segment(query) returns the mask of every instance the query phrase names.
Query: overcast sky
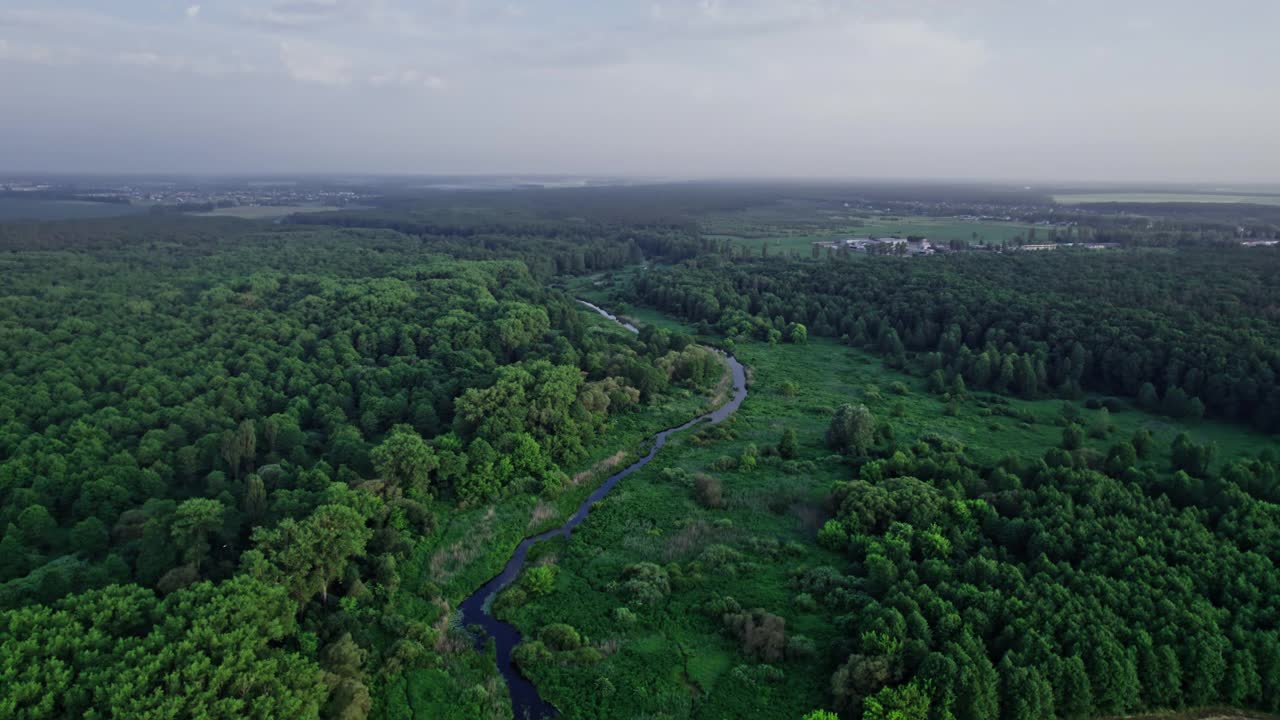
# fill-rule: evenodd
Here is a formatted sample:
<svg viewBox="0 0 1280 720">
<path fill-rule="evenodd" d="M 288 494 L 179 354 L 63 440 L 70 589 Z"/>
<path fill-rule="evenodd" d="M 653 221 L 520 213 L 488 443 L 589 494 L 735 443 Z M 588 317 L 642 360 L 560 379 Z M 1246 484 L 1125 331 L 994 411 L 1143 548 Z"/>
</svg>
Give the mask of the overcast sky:
<svg viewBox="0 0 1280 720">
<path fill-rule="evenodd" d="M 1280 1 L 1263 0 L 405 0 L 5 0 L 0 3 L 0 170 L 115 171 L 501 173 L 584 173 L 662 176 L 779 176 L 1280 181 Z"/>
</svg>

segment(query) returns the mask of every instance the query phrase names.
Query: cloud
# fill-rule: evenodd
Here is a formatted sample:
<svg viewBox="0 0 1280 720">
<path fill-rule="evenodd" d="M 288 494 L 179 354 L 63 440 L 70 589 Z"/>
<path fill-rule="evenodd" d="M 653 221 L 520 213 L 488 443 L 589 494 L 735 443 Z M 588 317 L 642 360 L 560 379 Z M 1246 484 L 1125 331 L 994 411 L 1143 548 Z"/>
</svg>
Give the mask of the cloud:
<svg viewBox="0 0 1280 720">
<path fill-rule="evenodd" d="M 250 0 L 183 0 L 158 13 L 141 12 L 155 0 L 0 0 L 0 94 L 25 112 L 0 114 L 0 142 L 19 148 L 44 131 L 26 116 L 67 117 L 94 92 L 118 100 L 120 125 L 100 130 L 104 137 L 129 136 L 137 124 L 129 106 L 200 104 L 198 123 L 214 134 L 235 126 L 237 137 L 272 148 L 310 138 L 330 139 L 322 154 L 307 144 L 298 162 L 378 168 L 538 169 L 718 172 L 858 173 L 1001 172 L 1086 167 L 1087 156 L 1069 147 L 1125 146 L 1127 155 L 1184 175 L 1194 163 L 1274 173 L 1280 146 L 1266 119 L 1280 109 L 1265 32 L 1280 23 L 1280 4 L 1257 1 L 1248 23 L 1237 14 L 1172 8 L 1155 0 L 1133 0 L 1118 17 L 1106 0 L 1007 3 L 1002 0 L 614 0 L 587 5 L 581 0 Z M 268 96 L 282 99 L 265 112 L 247 114 L 235 110 Z M 151 134 L 180 143 L 189 132 L 165 126 Z M 1243 36 L 1230 53 L 1201 39 Z M 259 152 L 238 156 L 228 148 L 226 162 L 264 163 Z M 355 127 L 370 135 L 358 149 L 343 142 Z M 1179 141 L 1191 148 L 1174 161 L 1165 149 Z M 340 92 L 363 102 L 334 103 Z"/>
<path fill-rule="evenodd" d="M 275 30 L 296 30 L 341 22 L 348 23 L 368 19 L 382 4 L 374 0 L 281 0 L 262 7 L 257 5 L 243 9 L 240 16 L 243 21 Z"/>
<path fill-rule="evenodd" d="M 353 82 L 353 65 L 349 59 L 333 50 L 323 48 L 312 43 L 295 40 L 280 41 L 279 48 L 280 59 L 290 77 L 300 82 L 332 86 L 347 86 Z"/>
<path fill-rule="evenodd" d="M 27 44 L 14 44 L 0 38 L 0 61 L 11 61 L 20 63 L 51 66 L 70 65 L 77 63 L 80 59 L 80 52 L 71 48 L 64 48 Z"/>
<path fill-rule="evenodd" d="M 374 87 L 402 87 L 407 88 L 420 87 L 435 91 L 444 90 L 447 86 L 446 80 L 436 75 L 424 74 L 415 70 L 402 70 L 397 72 L 378 73 L 368 76 L 368 84 Z"/>
</svg>

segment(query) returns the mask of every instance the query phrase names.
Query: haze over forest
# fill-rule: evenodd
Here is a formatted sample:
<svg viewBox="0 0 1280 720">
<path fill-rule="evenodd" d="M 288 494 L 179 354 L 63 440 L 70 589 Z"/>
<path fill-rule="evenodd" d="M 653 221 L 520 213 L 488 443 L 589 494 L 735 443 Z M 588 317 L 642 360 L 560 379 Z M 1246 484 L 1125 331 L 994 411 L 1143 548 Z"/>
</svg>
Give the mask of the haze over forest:
<svg viewBox="0 0 1280 720">
<path fill-rule="evenodd" d="M 599 173 L 672 177 L 751 176 L 969 178 L 1248 182 L 1272 180 L 1280 155 L 1280 137 L 1271 129 L 1280 106 L 1272 31 L 1280 20 L 1280 6 L 1269 2 L 968 2 L 875 2 L 728 0 L 527 3 L 501 0 L 215 0 L 206 2 L 17 0 L 0 8 L 0 91 L 13 111 L 0 114 L 0 154 L 8 171 L 214 172 Z"/>
<path fill-rule="evenodd" d="M 0 720 L 723 720 L 1280 720 L 1280 143 L 1275 0 L 542 0 L 0 0 Z"/>
</svg>

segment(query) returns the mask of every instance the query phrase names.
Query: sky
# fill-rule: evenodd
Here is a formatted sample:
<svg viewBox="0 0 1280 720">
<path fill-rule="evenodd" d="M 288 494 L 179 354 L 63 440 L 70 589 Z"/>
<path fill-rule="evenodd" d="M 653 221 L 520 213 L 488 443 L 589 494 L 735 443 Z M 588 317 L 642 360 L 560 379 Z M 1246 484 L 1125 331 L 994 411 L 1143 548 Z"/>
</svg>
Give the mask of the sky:
<svg viewBox="0 0 1280 720">
<path fill-rule="evenodd" d="M 557 173 L 665 177 L 783 177 L 1272 182 L 1280 176 L 1280 55 L 1273 30 L 1280 25 L 1280 3 L 1270 0 L 310 0 L 1 0 L 0 5 L 0 171 L 139 172 Z"/>
</svg>

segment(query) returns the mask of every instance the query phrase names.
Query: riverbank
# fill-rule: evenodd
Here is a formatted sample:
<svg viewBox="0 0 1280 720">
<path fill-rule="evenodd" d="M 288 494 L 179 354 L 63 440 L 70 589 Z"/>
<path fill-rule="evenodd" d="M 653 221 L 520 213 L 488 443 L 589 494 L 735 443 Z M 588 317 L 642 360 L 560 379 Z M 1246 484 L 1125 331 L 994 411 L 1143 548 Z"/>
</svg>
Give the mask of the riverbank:
<svg viewBox="0 0 1280 720">
<path fill-rule="evenodd" d="M 717 425 L 733 414 L 745 399 L 747 393 L 745 368 L 731 355 L 721 355 L 731 378 L 732 394 L 726 402 L 720 402 L 723 391 L 718 386 L 711 410 L 677 426 L 658 432 L 645 455 L 610 477 L 581 503 L 577 510 L 563 525 L 524 539 L 519 543 L 501 572 L 462 602 L 459 608 L 462 623 L 469 628 L 479 628 L 477 641 L 491 651 L 510 692 L 515 717 L 543 718 L 557 715 L 555 708 L 540 697 L 534 685 L 521 674 L 513 662 L 513 651 L 524 639 L 517 628 L 497 618 L 492 611 L 492 604 L 496 596 L 520 578 L 531 550 L 540 543 L 556 538 L 569 539 L 574 529 L 586 520 L 591 508 L 606 497 L 622 479 L 651 463 L 672 435 L 684 432 L 699 424 Z M 584 301 L 579 301 L 632 331 L 638 332 L 634 326 L 624 324 L 602 309 Z"/>
</svg>

